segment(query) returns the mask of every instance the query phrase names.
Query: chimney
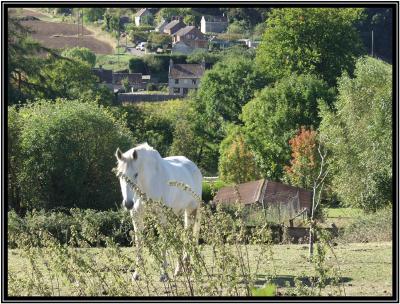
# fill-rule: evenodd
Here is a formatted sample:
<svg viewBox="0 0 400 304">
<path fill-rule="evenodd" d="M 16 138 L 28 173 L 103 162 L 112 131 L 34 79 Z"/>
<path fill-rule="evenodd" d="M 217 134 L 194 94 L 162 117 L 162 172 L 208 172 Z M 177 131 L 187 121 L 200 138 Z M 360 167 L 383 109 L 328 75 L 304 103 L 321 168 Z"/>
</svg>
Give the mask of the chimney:
<svg viewBox="0 0 400 304">
<path fill-rule="evenodd" d="M 179 22 L 182 22 L 183 18 L 184 17 L 180 16 L 178 18 Z"/>
</svg>

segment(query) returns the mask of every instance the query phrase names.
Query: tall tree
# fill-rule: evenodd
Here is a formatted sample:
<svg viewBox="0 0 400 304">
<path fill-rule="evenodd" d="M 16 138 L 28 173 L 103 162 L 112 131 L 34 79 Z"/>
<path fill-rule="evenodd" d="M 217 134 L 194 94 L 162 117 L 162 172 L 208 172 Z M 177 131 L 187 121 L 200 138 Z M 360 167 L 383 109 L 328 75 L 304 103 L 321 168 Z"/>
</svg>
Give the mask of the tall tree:
<svg viewBox="0 0 400 304">
<path fill-rule="evenodd" d="M 320 120 L 318 116 L 318 103 L 323 102 L 329 104 L 333 101 L 334 93 L 325 82 L 312 75 L 297 75 L 293 74 L 280 80 L 272 86 L 266 87 L 256 95 L 256 97 L 246 104 L 243 108 L 242 117 L 246 138 L 255 156 L 264 176 L 269 178 L 278 179 L 282 178 L 283 174 L 284 166 L 289 164 L 290 156 L 290 150 L 289 141 L 301 126 L 318 128 Z"/>
<path fill-rule="evenodd" d="M 392 166 L 393 162 L 392 155 L 393 148 L 392 143 L 392 97 L 392 66 L 380 60 L 368 57 L 358 59 L 354 78 L 345 74 L 339 81 L 339 93 L 334 112 L 324 108 L 321 115 L 323 119 L 320 128 L 321 135 L 326 145 L 330 149 L 332 156 L 329 164 L 332 174 L 332 186 L 339 198 L 344 204 L 372 211 L 382 207 L 391 202 L 393 189 L 392 178 Z"/>
<path fill-rule="evenodd" d="M 336 79 L 344 71 L 353 72 L 355 60 L 363 51 L 362 44 L 354 25 L 362 16 L 363 9 L 349 8 L 280 8 L 271 10 L 267 20 L 267 28 L 264 34 L 262 42 L 257 51 L 257 65 L 264 71 L 276 79 L 289 75 L 293 72 L 301 73 L 313 73 L 318 75 L 332 86 L 336 85 Z"/>
</svg>

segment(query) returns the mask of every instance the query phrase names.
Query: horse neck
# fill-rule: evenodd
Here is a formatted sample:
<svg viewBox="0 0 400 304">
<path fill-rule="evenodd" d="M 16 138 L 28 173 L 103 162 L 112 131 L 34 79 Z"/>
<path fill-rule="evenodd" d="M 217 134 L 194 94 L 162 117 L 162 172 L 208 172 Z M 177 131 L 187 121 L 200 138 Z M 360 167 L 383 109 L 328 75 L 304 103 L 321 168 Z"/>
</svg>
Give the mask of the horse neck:
<svg viewBox="0 0 400 304">
<path fill-rule="evenodd" d="M 141 178 L 139 178 L 138 183 L 141 189 L 146 193 L 151 196 L 157 186 L 165 182 L 164 180 L 165 173 L 164 175 L 163 168 L 161 162 L 162 158 L 158 155 L 153 152 L 145 155 L 143 160 L 142 167 Z"/>
</svg>

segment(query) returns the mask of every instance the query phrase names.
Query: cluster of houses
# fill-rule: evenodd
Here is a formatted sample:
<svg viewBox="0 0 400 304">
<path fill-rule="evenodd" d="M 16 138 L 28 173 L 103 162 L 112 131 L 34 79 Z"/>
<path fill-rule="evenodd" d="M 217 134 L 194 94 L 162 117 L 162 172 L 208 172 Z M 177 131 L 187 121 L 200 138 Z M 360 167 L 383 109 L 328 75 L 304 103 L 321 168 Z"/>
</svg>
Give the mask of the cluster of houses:
<svg viewBox="0 0 400 304">
<path fill-rule="evenodd" d="M 228 24 L 228 18 L 223 15 L 221 16 L 202 16 L 199 29 L 193 25 L 186 25 L 181 16 L 172 17 L 172 20 L 162 20 L 154 30 L 160 33 L 172 36 L 172 44 L 171 53 L 189 54 L 196 50 L 200 49 L 207 50 L 210 43 L 218 43 L 214 34 L 227 32 Z M 190 91 L 197 90 L 199 86 L 201 78 L 205 71 L 205 63 L 195 64 L 177 64 L 170 60 L 168 74 L 168 95 L 172 98 L 180 98 L 186 96 Z M 111 70 L 107 70 L 100 67 L 93 69 L 94 74 L 99 78 L 100 82 L 112 89 L 114 93 L 118 93 L 118 97 L 126 101 L 130 99 L 135 100 L 134 92 L 146 90 L 148 83 L 150 83 L 150 75 L 143 75 L 140 73 L 115 73 Z M 155 10 L 150 8 L 142 8 L 135 14 L 134 21 L 136 26 L 153 23 Z M 239 41 L 249 47 L 254 47 L 249 40 Z M 130 93 L 126 92 L 126 82 L 131 89 Z M 123 88 L 125 93 L 119 94 Z M 161 101 L 166 96 L 160 96 Z"/>
<path fill-rule="evenodd" d="M 171 58 L 169 65 L 168 76 L 168 87 L 170 99 L 182 97 L 186 96 L 192 90 L 196 91 L 199 86 L 201 77 L 202 77 L 205 71 L 205 64 L 204 60 L 201 64 L 175 64 Z M 119 93 L 123 89 L 125 90 L 124 85 L 124 81 L 126 81 L 132 92 L 146 89 L 148 83 L 150 83 L 150 75 L 144 75 L 141 73 L 115 73 L 111 70 L 100 68 L 92 68 L 93 73 L 98 77 L 99 81 L 111 89 L 115 93 Z M 126 102 L 127 96 L 125 95 L 122 97 Z M 165 98 L 161 97 L 159 98 L 163 99 Z"/>
</svg>

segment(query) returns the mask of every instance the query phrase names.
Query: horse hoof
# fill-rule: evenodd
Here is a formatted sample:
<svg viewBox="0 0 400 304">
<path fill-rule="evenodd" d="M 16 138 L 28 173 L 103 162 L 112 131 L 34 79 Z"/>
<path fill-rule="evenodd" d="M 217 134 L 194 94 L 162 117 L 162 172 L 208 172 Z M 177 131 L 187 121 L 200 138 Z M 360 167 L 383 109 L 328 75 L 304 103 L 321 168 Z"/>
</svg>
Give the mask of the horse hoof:
<svg viewBox="0 0 400 304">
<path fill-rule="evenodd" d="M 166 274 L 162 274 L 160 277 L 160 282 L 165 282 L 169 280 L 168 274 L 164 273 Z"/>
<path fill-rule="evenodd" d="M 140 279 L 140 277 L 138 273 L 136 272 L 134 272 L 132 276 L 132 281 L 139 281 Z"/>
</svg>

